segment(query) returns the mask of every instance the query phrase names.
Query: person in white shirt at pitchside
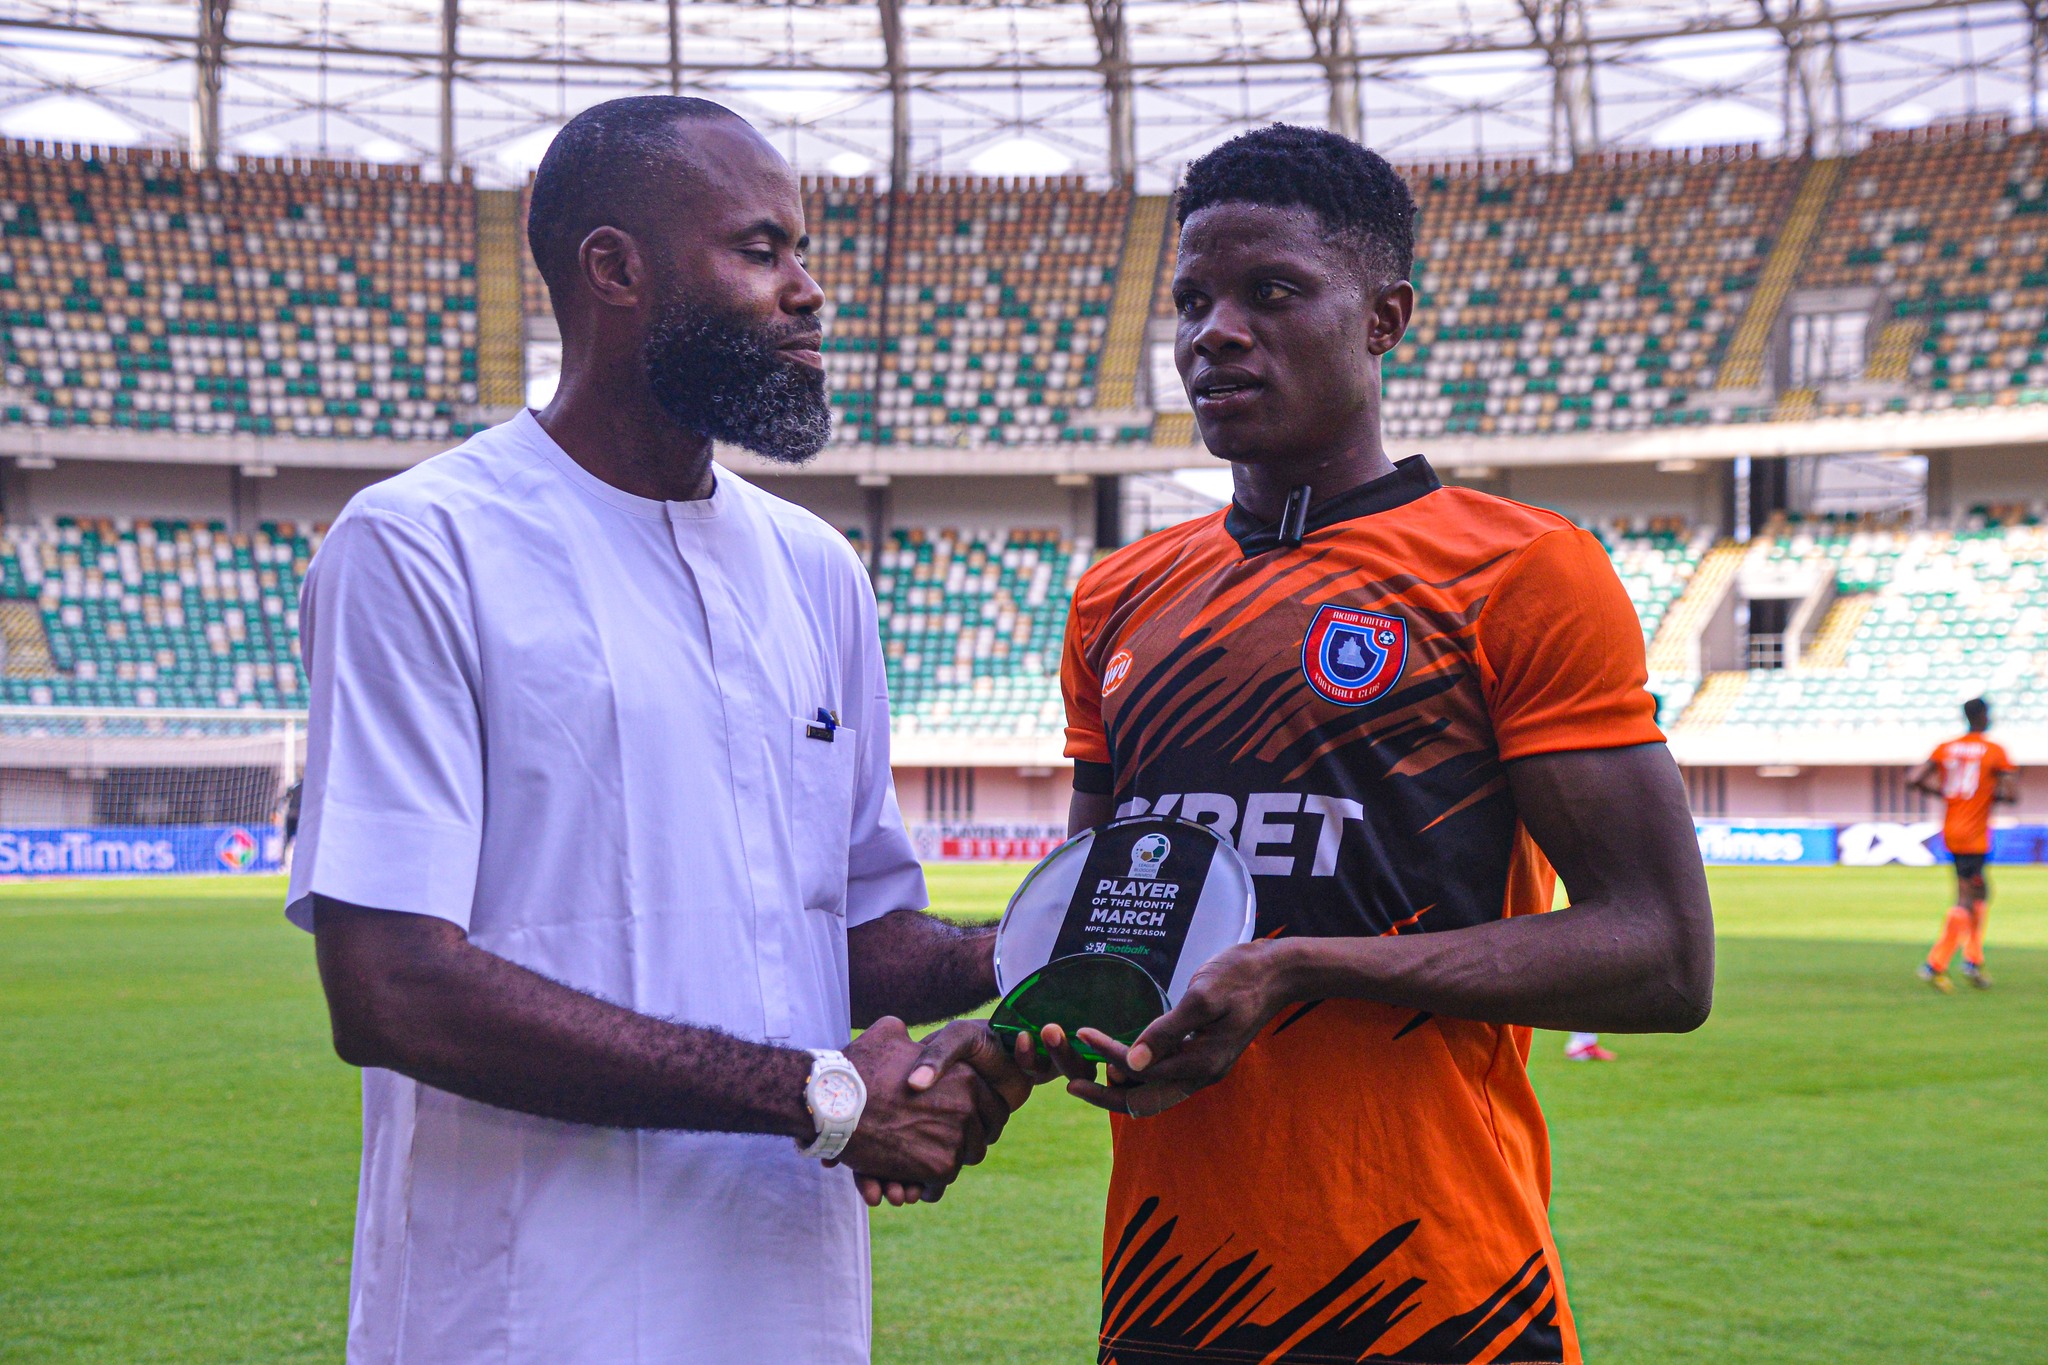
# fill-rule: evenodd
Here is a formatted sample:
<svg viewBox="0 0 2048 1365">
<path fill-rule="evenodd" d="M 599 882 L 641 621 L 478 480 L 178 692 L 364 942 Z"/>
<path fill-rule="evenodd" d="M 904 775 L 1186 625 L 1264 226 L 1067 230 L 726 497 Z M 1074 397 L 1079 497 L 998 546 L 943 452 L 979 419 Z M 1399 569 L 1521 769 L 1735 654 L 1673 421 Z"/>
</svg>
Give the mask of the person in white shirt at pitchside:
<svg viewBox="0 0 2048 1365">
<path fill-rule="evenodd" d="M 824 523 L 711 463 L 714 438 L 796 464 L 818 452 L 829 432 L 818 312 L 824 297 L 801 263 L 806 234 L 797 178 L 743 119 L 702 100 L 644 96 L 601 104 L 566 124 L 533 183 L 529 238 L 561 327 L 565 364 L 556 398 L 353 498 L 309 570 L 301 626 L 311 687 L 310 748 L 287 914 L 314 935 L 338 1053 L 363 1071 L 363 1152 L 348 1330 L 350 1365 L 857 1365 L 870 1357 L 866 1202 L 930 1200 L 985 1151 L 1030 1087 L 982 1023 L 953 1023 L 919 1047 L 902 1024 L 960 1015 L 996 995 L 991 934 L 934 920 L 890 784 L 886 687 L 871 586 L 846 540 Z"/>
</svg>

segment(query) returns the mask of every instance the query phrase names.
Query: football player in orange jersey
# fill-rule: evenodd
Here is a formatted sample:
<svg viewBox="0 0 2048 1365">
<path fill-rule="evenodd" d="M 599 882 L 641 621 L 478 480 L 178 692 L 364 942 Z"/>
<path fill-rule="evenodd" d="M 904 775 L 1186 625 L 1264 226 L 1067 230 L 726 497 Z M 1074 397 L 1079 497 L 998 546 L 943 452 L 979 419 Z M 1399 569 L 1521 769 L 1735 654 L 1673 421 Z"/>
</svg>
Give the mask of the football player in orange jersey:
<svg viewBox="0 0 2048 1365">
<path fill-rule="evenodd" d="M 1962 949 L 1964 978 L 1980 990 L 1991 985 L 1984 963 L 1984 938 L 1988 888 L 1985 869 L 1990 853 L 1989 819 L 1992 805 L 2016 802 L 2015 769 L 2003 747 L 1987 737 L 1991 714 L 1986 700 L 1976 697 L 1963 705 L 1969 733 L 1942 744 L 1908 779 L 1911 787 L 1945 801 L 1943 839 L 1953 859 L 1958 893 L 1939 939 L 1919 969 L 1920 978 L 1945 994 L 1953 989 L 1947 968 L 1959 945 Z"/>
<path fill-rule="evenodd" d="M 1063 665 L 1075 830 L 1149 811 L 1208 823 L 1236 842 L 1258 884 L 1258 936 L 1214 959 L 1130 1049 L 1084 1030 L 1111 1063 L 1102 1079 L 1053 1031 L 1044 1039 L 1074 1093 L 1111 1111 L 1114 1155 L 1105 1237 L 1100 1359 L 1108 1365 L 1202 1362 L 1579 1362 L 1580 1353 L 1548 1220 L 1548 1136 L 1525 1070 L 1531 1030 L 1684 1031 L 1705 1020 L 1714 980 L 1711 911 L 1682 779 L 1654 723 L 1639 623 L 1603 549 L 1563 516 L 1441 483 L 1421 455 L 1394 463 L 1381 446 L 1381 371 L 1412 311 L 1413 199 L 1386 161 L 1336 134 L 1279 125 L 1238 137 L 1193 163 L 1180 194 L 1176 360 L 1207 448 L 1231 463 L 1236 495 L 1228 510 L 1148 537 L 1100 562 L 1077 587 Z M 1554 863 L 1573 902 L 1551 913 Z"/>
</svg>

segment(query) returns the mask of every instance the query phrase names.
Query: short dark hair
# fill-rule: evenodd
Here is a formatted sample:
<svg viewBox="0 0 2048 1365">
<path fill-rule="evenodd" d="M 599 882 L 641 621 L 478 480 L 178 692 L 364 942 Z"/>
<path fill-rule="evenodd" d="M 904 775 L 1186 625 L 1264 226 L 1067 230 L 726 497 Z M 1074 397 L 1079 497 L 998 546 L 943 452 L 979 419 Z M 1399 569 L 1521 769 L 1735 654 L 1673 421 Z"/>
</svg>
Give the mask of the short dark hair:
<svg viewBox="0 0 2048 1365">
<path fill-rule="evenodd" d="M 724 106 L 698 98 L 670 96 L 635 96 L 602 102 L 576 115 L 555 135 L 537 169 L 531 191 L 526 233 L 537 269 L 552 291 L 574 276 L 581 242 L 599 226 L 628 227 L 661 160 L 675 151 L 671 133 L 676 122 L 740 117 Z"/>
<path fill-rule="evenodd" d="M 1986 699 L 1979 697 L 1964 702 L 1962 709 L 1967 721 L 1974 730 L 1988 728 L 1990 709 Z"/>
<path fill-rule="evenodd" d="M 1325 130 L 1278 123 L 1232 138 L 1190 164 L 1177 200 L 1177 221 L 1184 224 L 1190 215 L 1214 205 L 1237 202 L 1283 207 L 1301 206 L 1314 212 L 1330 233 L 1359 247 L 1370 267 L 1402 280 L 1412 274 L 1416 207 L 1405 180 L 1383 157 L 1354 141 Z"/>
</svg>

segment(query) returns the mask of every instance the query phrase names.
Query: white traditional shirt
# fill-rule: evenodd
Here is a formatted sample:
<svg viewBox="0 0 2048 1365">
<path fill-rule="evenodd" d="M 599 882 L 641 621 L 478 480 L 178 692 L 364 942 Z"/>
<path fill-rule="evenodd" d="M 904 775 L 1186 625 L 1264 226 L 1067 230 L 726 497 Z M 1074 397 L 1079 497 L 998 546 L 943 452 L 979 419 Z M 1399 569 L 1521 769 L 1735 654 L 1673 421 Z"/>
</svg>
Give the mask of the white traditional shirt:
<svg viewBox="0 0 2048 1365">
<path fill-rule="evenodd" d="M 850 1034 L 846 929 L 927 900 L 890 784 L 886 687 L 870 586 L 848 543 L 822 521 L 720 469 L 709 500 L 659 503 L 621 492 L 580 468 L 528 413 L 356 496 L 331 531 L 305 582 L 301 636 L 311 688 L 308 762 L 287 914 L 310 929 L 311 896 L 452 920 L 483 949 L 629 1009 L 797 1047 L 844 1047 Z M 850 1173 L 801 1158 L 786 1137 L 611 1130 L 541 1119 L 468 1101 L 387 1071 L 364 1072 L 363 1151 L 348 1338 L 350 1365 L 745 1365 L 866 1361 L 869 1351 L 867 1222 Z"/>
</svg>

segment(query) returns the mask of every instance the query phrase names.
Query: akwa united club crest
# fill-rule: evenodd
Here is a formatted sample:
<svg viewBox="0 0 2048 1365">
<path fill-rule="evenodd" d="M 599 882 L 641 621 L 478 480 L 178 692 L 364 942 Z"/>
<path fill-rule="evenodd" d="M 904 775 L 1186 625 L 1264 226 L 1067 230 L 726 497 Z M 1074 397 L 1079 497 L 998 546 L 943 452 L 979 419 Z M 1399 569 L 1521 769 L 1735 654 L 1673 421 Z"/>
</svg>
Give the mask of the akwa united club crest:
<svg viewBox="0 0 2048 1365">
<path fill-rule="evenodd" d="M 1398 616 L 1326 604 L 1316 612 L 1304 638 L 1301 668 L 1311 688 L 1324 699 L 1339 706 L 1353 707 L 1368 704 L 1392 689 L 1405 670 L 1408 636 L 1405 620 Z"/>
</svg>

